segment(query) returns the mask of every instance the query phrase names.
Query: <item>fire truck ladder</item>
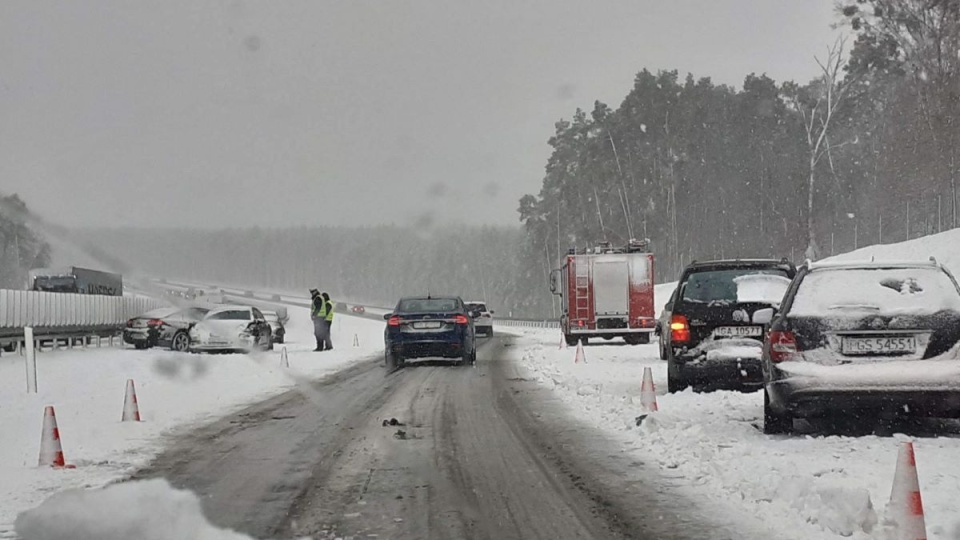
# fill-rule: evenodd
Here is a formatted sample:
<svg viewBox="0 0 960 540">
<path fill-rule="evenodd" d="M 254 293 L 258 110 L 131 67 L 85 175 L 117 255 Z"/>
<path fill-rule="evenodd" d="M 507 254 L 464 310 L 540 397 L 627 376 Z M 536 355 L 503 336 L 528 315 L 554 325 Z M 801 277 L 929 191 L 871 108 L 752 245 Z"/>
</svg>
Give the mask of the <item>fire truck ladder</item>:
<svg viewBox="0 0 960 540">
<path fill-rule="evenodd" d="M 575 318 L 581 320 L 586 320 L 590 318 L 590 299 L 589 280 L 587 276 L 575 276 L 576 281 L 574 291 Z"/>
</svg>

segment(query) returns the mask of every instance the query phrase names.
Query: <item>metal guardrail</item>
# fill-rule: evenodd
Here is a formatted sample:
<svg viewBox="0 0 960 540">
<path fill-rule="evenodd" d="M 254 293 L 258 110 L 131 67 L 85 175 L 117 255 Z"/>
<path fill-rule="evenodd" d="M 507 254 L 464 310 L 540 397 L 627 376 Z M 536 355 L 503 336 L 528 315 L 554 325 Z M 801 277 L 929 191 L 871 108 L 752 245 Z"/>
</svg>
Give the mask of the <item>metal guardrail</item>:
<svg viewBox="0 0 960 540">
<path fill-rule="evenodd" d="M 65 337 L 106 336 L 118 333 L 127 320 L 152 309 L 167 306 L 167 302 L 147 297 L 113 296 L 60 293 L 0 289 L 0 344 L 5 345 L 22 341 L 25 327 L 33 327 L 35 337 Z"/>
<path fill-rule="evenodd" d="M 508 319 L 494 318 L 494 326 L 517 327 L 554 329 L 559 329 L 560 325 L 559 321 L 553 320 L 541 320 L 519 319 Z"/>
</svg>

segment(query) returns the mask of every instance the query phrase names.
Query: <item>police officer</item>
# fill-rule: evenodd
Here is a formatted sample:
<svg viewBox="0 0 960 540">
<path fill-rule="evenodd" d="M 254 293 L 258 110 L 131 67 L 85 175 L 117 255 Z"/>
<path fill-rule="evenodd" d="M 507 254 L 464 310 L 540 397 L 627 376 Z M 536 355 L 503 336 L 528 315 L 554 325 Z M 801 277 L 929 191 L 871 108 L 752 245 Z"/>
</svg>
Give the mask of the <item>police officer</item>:
<svg viewBox="0 0 960 540">
<path fill-rule="evenodd" d="M 316 341 L 316 347 L 313 351 L 322 351 L 324 343 L 324 332 L 326 324 L 326 303 L 320 293 L 317 289 L 311 289 L 311 318 L 313 322 Z"/>
<path fill-rule="evenodd" d="M 327 292 L 323 292 L 321 296 L 323 299 L 325 308 L 324 319 L 323 345 L 322 350 L 333 350 L 331 335 L 332 337 L 332 326 L 334 315 L 334 306 Z"/>
</svg>

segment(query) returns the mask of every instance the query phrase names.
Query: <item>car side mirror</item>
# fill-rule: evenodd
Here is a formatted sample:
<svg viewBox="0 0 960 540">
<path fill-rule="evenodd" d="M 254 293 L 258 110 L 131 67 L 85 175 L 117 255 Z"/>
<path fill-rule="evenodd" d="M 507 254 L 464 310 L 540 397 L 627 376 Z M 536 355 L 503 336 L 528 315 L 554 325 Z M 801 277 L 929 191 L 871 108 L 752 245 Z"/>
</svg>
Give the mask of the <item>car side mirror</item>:
<svg viewBox="0 0 960 540">
<path fill-rule="evenodd" d="M 384 314 L 383 317 L 384 320 L 388 320 L 392 317 L 392 313 L 386 313 L 388 314 Z"/>
<path fill-rule="evenodd" d="M 775 308 L 764 308 L 758 310 L 753 313 L 752 320 L 753 324 L 769 325 L 773 319 L 775 314 Z"/>
</svg>

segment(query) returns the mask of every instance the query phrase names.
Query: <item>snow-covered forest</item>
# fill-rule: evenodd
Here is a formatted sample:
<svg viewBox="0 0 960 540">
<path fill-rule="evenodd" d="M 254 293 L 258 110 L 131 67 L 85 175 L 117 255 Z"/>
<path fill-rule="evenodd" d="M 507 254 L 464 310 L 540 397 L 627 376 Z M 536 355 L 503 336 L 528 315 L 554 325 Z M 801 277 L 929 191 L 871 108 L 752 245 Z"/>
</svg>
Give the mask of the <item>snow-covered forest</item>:
<svg viewBox="0 0 960 540">
<path fill-rule="evenodd" d="M 823 76 L 803 84 L 775 81 L 763 75 L 747 74 L 740 90 L 712 83 L 710 79 L 669 71 L 641 71 L 618 109 L 596 101 L 591 110 L 577 110 L 571 119 L 558 122 L 541 192 L 523 198 L 520 211 L 527 235 L 529 257 L 550 257 L 570 244 L 587 245 L 600 238 L 621 242 L 625 236 L 650 237 L 658 256 L 660 276 L 667 279 L 693 259 L 752 256 L 820 257 L 872 243 L 898 241 L 958 226 L 957 170 L 960 158 L 960 1 L 858 0 L 838 12 L 838 19 L 854 36 L 828 47 L 816 58 Z"/>
</svg>

